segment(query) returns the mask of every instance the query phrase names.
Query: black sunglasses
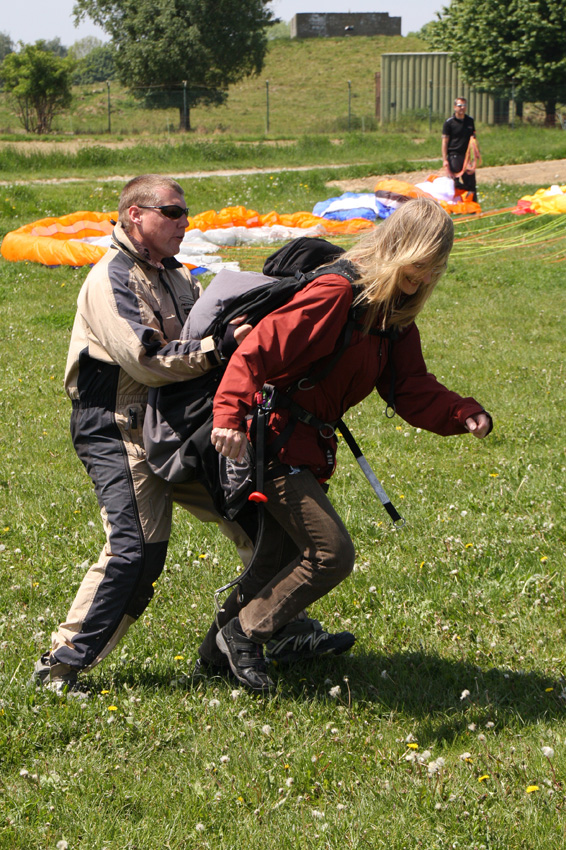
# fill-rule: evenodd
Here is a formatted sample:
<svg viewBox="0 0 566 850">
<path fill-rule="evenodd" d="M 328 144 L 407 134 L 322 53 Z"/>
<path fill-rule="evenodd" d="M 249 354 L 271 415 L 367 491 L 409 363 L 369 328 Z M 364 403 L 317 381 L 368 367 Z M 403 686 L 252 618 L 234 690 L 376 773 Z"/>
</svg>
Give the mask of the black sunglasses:
<svg viewBox="0 0 566 850">
<path fill-rule="evenodd" d="M 170 219 L 176 220 L 180 219 L 183 215 L 188 216 L 189 210 L 188 208 L 183 208 L 178 205 L 147 206 L 138 204 L 138 208 L 159 210 L 164 216 Z"/>
</svg>

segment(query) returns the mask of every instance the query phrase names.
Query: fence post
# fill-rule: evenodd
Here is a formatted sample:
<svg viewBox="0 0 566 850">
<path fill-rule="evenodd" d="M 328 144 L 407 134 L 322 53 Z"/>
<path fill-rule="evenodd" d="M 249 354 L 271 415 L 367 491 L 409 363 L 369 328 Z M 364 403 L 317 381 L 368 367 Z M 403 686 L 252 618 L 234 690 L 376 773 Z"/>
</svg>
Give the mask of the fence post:
<svg viewBox="0 0 566 850">
<path fill-rule="evenodd" d="M 429 133 L 432 132 L 432 125 L 433 103 L 433 83 L 432 78 L 429 82 Z"/>
<path fill-rule="evenodd" d="M 350 131 L 351 127 L 351 82 L 352 81 L 348 80 L 348 131 Z"/>
<path fill-rule="evenodd" d="M 110 81 L 108 80 L 106 81 L 107 87 L 107 101 L 108 123 L 108 133 L 111 134 L 111 111 L 110 88 Z"/>
<path fill-rule="evenodd" d="M 269 103 L 269 80 L 266 80 L 266 133 L 269 133 L 270 129 Z"/>
<path fill-rule="evenodd" d="M 183 80 L 183 131 L 187 132 L 187 80 Z"/>
</svg>

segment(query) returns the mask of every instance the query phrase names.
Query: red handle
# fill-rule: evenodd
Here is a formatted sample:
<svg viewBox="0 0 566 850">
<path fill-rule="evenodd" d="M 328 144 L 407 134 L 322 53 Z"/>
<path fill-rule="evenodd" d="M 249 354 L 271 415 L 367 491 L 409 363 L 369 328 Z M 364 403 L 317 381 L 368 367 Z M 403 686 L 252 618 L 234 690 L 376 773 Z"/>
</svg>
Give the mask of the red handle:
<svg viewBox="0 0 566 850">
<path fill-rule="evenodd" d="M 269 500 L 266 495 L 258 491 L 254 491 L 249 495 L 248 500 L 250 501 L 258 503 L 258 502 L 265 503 Z"/>
</svg>

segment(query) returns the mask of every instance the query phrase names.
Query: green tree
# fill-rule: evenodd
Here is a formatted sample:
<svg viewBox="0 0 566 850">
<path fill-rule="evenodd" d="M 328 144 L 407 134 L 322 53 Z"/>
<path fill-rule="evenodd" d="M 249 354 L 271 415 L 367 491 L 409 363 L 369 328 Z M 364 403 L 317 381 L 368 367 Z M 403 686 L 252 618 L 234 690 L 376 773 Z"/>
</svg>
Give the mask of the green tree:
<svg viewBox="0 0 566 850">
<path fill-rule="evenodd" d="M 93 50 L 104 45 L 104 42 L 100 39 L 94 36 L 86 36 L 74 42 L 71 48 L 75 59 L 79 61 L 84 58 Z"/>
<path fill-rule="evenodd" d="M 9 53 L 13 52 L 14 46 L 11 37 L 5 32 L 0 32 L 0 63 Z"/>
<path fill-rule="evenodd" d="M 43 44 L 43 50 L 49 51 L 62 58 L 66 57 L 68 54 L 68 48 L 62 44 L 59 37 L 56 37 L 49 40 L 42 40 Z"/>
<path fill-rule="evenodd" d="M 33 45 L 20 44 L 20 51 L 7 54 L 0 67 L 0 75 L 5 89 L 12 97 L 19 119 L 26 131 L 44 134 L 50 131 L 54 115 L 59 111 L 70 106 L 72 98 L 71 89 L 72 75 L 75 63 L 73 58 L 63 58 L 46 48 L 46 43 L 40 40 Z"/>
<path fill-rule="evenodd" d="M 267 46 L 266 28 L 273 18 L 265 0 L 78 0 L 74 6 L 75 22 L 88 17 L 108 33 L 116 50 L 116 66 L 118 79 L 149 107 L 162 108 L 174 106 L 179 108 L 181 129 L 190 129 L 190 109 L 198 103 L 217 104 L 226 101 L 228 86 L 247 76 L 261 71 Z"/>
<path fill-rule="evenodd" d="M 115 54 L 115 50 L 111 44 L 102 44 L 95 47 L 86 55 L 78 61 L 75 73 L 73 77 L 74 84 L 79 85 L 85 85 L 99 82 L 103 82 L 114 79 L 116 73 Z"/>
<path fill-rule="evenodd" d="M 452 0 L 449 6 L 443 7 L 438 20 L 423 27 L 422 35 L 432 48 L 451 52 L 466 81 L 482 91 L 514 93 L 517 98 L 524 101 L 542 101 L 545 107 L 546 124 L 555 124 L 556 104 L 566 100 L 566 0 Z"/>
</svg>

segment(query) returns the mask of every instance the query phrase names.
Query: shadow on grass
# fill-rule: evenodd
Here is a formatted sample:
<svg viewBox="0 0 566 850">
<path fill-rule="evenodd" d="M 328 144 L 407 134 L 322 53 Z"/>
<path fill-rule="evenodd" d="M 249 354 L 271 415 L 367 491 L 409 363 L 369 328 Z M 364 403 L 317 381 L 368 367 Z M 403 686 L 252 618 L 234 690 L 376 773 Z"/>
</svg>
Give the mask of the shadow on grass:
<svg viewBox="0 0 566 850">
<path fill-rule="evenodd" d="M 361 652 L 349 657 L 320 660 L 303 666 L 303 673 L 308 672 L 308 681 L 295 668 L 291 676 L 282 668 L 283 688 L 297 699 L 301 693 L 310 699 L 330 699 L 328 679 L 341 687 L 340 701 L 354 711 L 370 707 L 379 716 L 397 715 L 413 719 L 418 724 L 424 736 L 451 740 L 467 729 L 470 723 L 484 724 L 491 719 L 498 729 L 510 725 L 523 725 L 551 719 L 566 719 L 566 690 L 563 682 L 537 671 L 522 671 L 493 667 L 484 669 L 470 662 L 444 658 L 424 651 L 387 654 Z"/>
<path fill-rule="evenodd" d="M 362 651 L 340 657 L 328 657 L 287 666 L 271 666 L 270 672 L 278 685 L 277 700 L 334 701 L 328 692 L 333 685 L 340 685 L 341 692 L 339 701 L 354 711 L 369 708 L 380 716 L 394 713 L 412 718 L 418 722 L 433 723 L 436 736 L 453 737 L 472 722 L 485 723 L 488 719 L 496 720 L 498 725 L 535 723 L 544 718 L 566 718 L 566 692 L 564 683 L 537 671 L 521 671 L 495 667 L 484 669 L 470 662 L 444 658 L 424 651 L 383 654 Z M 232 676 L 221 676 L 192 678 L 190 671 L 183 676 L 178 669 L 167 665 L 160 669 L 141 669 L 132 664 L 111 676 L 114 686 L 122 684 L 132 687 L 155 689 L 176 687 L 182 689 L 212 689 L 224 684 L 229 690 L 241 686 Z M 441 731 L 443 722 L 447 729 Z"/>
</svg>

